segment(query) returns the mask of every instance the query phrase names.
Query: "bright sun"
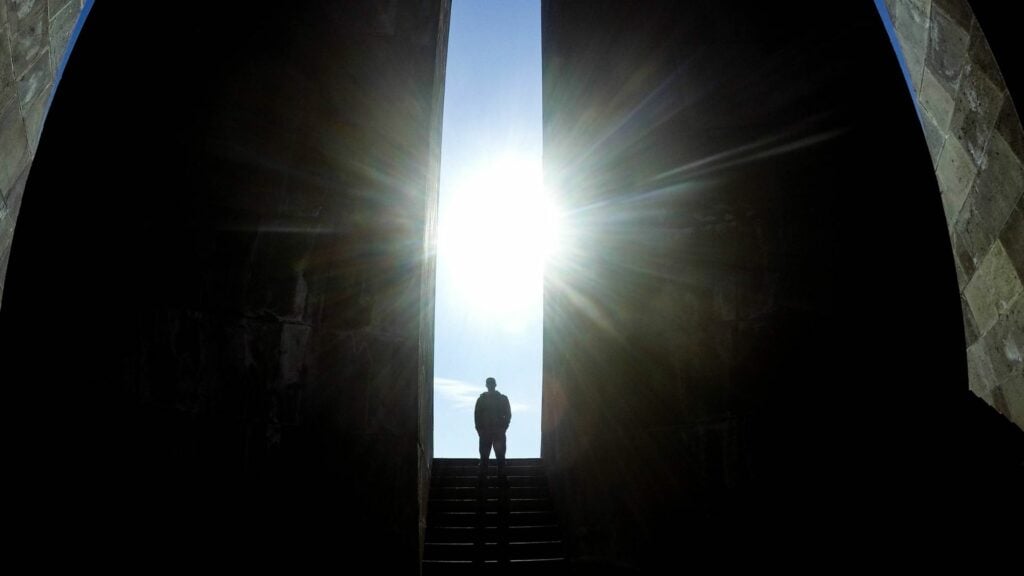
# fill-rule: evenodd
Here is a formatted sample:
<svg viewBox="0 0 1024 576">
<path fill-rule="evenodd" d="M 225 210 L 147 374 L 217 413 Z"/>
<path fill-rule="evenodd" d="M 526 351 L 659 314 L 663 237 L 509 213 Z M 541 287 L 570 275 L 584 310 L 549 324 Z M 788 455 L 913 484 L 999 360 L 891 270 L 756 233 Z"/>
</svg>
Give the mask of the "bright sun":
<svg viewBox="0 0 1024 576">
<path fill-rule="evenodd" d="M 540 307 L 542 299 L 544 262 L 557 248 L 557 215 L 544 190 L 540 162 L 516 157 L 503 157 L 470 173 L 454 186 L 450 205 L 444 210 L 445 217 L 439 224 L 439 266 L 449 273 L 461 299 L 472 313 L 509 330 L 517 330 L 530 306 Z"/>
</svg>

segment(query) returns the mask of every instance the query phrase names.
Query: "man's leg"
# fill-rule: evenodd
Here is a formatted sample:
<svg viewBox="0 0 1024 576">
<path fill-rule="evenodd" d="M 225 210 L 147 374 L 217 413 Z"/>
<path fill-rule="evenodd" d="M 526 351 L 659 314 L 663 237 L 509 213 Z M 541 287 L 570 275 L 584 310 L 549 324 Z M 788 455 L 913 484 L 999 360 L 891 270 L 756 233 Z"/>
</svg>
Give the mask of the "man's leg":
<svg viewBox="0 0 1024 576">
<path fill-rule="evenodd" d="M 479 448 L 480 458 L 479 471 L 481 475 L 485 475 L 487 470 L 489 455 L 491 450 L 492 440 L 491 435 L 486 433 L 479 433 Z"/>
<path fill-rule="evenodd" d="M 504 470 L 506 447 L 506 436 L 504 432 L 494 434 L 493 439 L 493 444 L 497 462 L 498 474 L 503 476 Z"/>
</svg>

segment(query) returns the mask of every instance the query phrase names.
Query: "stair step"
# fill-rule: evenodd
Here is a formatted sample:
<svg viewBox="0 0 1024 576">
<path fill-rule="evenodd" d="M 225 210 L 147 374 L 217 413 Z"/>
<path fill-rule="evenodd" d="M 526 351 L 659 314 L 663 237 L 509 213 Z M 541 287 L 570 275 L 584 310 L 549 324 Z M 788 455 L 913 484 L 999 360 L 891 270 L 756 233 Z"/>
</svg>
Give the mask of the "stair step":
<svg viewBox="0 0 1024 576">
<path fill-rule="evenodd" d="M 479 558 L 485 560 L 497 560 L 504 557 L 511 559 L 531 559 L 564 557 L 564 547 L 562 542 L 558 540 L 547 541 L 509 542 L 503 546 L 498 541 L 486 541 L 479 543 L 427 543 L 424 547 L 424 560 L 473 560 Z"/>
<path fill-rule="evenodd" d="M 549 511 L 553 508 L 550 498 L 514 498 L 502 499 L 495 496 L 482 501 L 474 497 L 431 499 L 428 505 L 428 511 L 434 512 L 463 511 L 475 512 L 481 507 L 486 511 L 498 511 L 502 506 L 506 506 L 511 511 Z"/>
<path fill-rule="evenodd" d="M 479 458 L 435 458 L 433 462 L 433 467 L 456 466 L 476 465 L 479 461 Z M 518 466 L 522 465 L 537 466 L 543 466 L 543 461 L 539 458 L 506 458 L 506 466 Z M 489 461 L 495 462 L 493 455 Z"/>
<path fill-rule="evenodd" d="M 504 489 L 497 486 L 487 486 L 484 490 L 487 498 L 497 498 L 503 496 L 510 498 L 547 498 L 549 494 L 547 485 L 541 486 L 511 486 Z M 433 486 L 431 490 L 431 498 L 446 499 L 456 499 L 477 498 L 479 489 L 475 486 Z"/>
<path fill-rule="evenodd" d="M 525 574 L 540 576 L 564 575 L 568 566 L 564 558 L 549 558 L 551 559 L 513 560 L 503 564 L 495 561 L 484 562 L 478 565 L 468 561 L 423 560 L 423 576 L 475 574 Z"/>
<path fill-rule="evenodd" d="M 500 530 L 496 527 L 480 529 L 474 527 L 430 526 L 426 532 L 426 543 L 473 543 L 481 532 L 485 541 L 497 541 Z M 505 529 L 505 537 L 511 542 L 548 541 L 561 539 L 561 533 L 559 527 L 553 523 L 546 525 L 533 525 L 511 526 Z"/>
<path fill-rule="evenodd" d="M 479 467 L 474 463 L 473 465 L 465 465 L 441 467 L 435 467 L 431 474 L 435 477 L 441 477 L 455 475 L 479 475 Z M 519 466 L 510 466 L 506 464 L 505 470 L 506 474 L 512 475 L 529 476 L 544 476 L 544 470 L 542 466 L 525 465 Z M 496 464 L 492 462 L 488 467 L 487 472 L 489 476 L 493 476 L 497 474 L 497 469 Z"/>
<path fill-rule="evenodd" d="M 487 512 L 483 514 L 472 512 L 437 512 L 428 514 L 428 526 L 462 526 L 466 527 L 485 526 L 498 526 L 501 519 L 498 512 Z M 527 526 L 555 524 L 554 512 L 546 511 L 510 511 L 507 515 L 507 526 Z"/>
<path fill-rule="evenodd" d="M 498 479 L 493 477 L 488 477 L 485 486 L 489 487 L 494 486 L 499 487 L 503 485 L 510 487 L 529 486 L 537 486 L 546 485 L 547 481 L 544 476 L 528 476 L 514 475 L 510 473 L 506 477 L 504 483 L 498 481 Z M 475 487 L 479 485 L 481 479 L 476 475 L 452 475 L 436 477 L 432 478 L 432 487 L 469 486 Z"/>
</svg>

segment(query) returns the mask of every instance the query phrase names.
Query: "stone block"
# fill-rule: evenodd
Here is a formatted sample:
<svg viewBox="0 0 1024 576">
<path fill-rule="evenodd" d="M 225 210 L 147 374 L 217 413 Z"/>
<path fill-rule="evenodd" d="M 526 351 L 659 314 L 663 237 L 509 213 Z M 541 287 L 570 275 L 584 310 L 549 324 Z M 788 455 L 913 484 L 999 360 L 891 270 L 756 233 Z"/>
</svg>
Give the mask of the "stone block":
<svg viewBox="0 0 1024 576">
<path fill-rule="evenodd" d="M 967 348 L 969 387 L 971 391 L 991 405 L 994 404 L 992 390 L 997 383 L 983 343 L 979 342 Z"/>
<path fill-rule="evenodd" d="M 14 232 L 15 223 L 8 213 L 4 211 L 0 216 L 0 254 L 7 254 L 10 250 Z"/>
<path fill-rule="evenodd" d="M 925 50 L 914 47 L 903 50 L 904 59 L 909 72 L 913 89 L 915 94 L 920 93 L 922 88 L 925 66 Z"/>
<path fill-rule="evenodd" d="M 933 71 L 926 68 L 923 73 L 923 78 L 918 98 L 922 107 L 932 118 L 935 124 L 942 133 L 947 133 L 955 108 L 955 92 L 947 89 L 937 80 Z"/>
<path fill-rule="evenodd" d="M 6 214 L 0 216 L 0 297 L 2 297 L 2 287 L 5 283 L 7 267 L 8 265 L 15 224 L 13 219 Z M 0 300 L 1 305 L 3 300 Z"/>
<path fill-rule="evenodd" d="M 27 135 L 30 147 L 33 152 L 36 150 L 41 135 L 50 98 L 50 91 L 46 90 L 38 95 L 32 103 L 25 110 L 25 122 Z"/>
<path fill-rule="evenodd" d="M 49 34 L 49 44 L 51 63 L 52 68 L 55 74 L 63 57 L 72 33 L 77 22 L 80 11 L 75 5 L 69 4 L 55 13 L 51 10 L 51 18 Z"/>
<path fill-rule="evenodd" d="M 966 270 L 968 260 L 975 268 L 988 252 L 1000 233 L 1004 223 L 1013 208 L 1003 197 L 983 192 L 977 186 L 973 186 L 954 224 L 958 244 L 953 247 L 959 260 Z"/>
<path fill-rule="evenodd" d="M 1007 405 L 1003 388 L 1003 383 L 996 383 L 992 390 L 992 406 L 1001 414 L 1010 419 L 1010 411 Z"/>
<path fill-rule="evenodd" d="M 1015 202 L 1024 189 L 1024 164 L 1020 161 L 1013 148 L 1012 144 L 1005 139 L 1001 133 L 997 131 L 992 134 L 987 147 L 984 162 L 978 180 L 979 185 L 988 192 L 1000 191 L 1002 195 L 1007 196 Z"/>
<path fill-rule="evenodd" d="M 970 37 L 968 51 L 968 63 L 976 73 L 983 75 L 991 82 L 998 86 L 1005 86 L 1005 82 L 988 42 L 977 21 L 973 20 L 969 33 Z"/>
<path fill-rule="evenodd" d="M 1024 191 L 1024 168 L 1010 151 L 1008 145 L 997 133 L 990 140 L 983 168 L 977 175 L 955 224 L 956 229 L 960 233 L 966 249 L 971 253 L 976 265 L 987 252 L 990 246 L 999 236 Z"/>
<path fill-rule="evenodd" d="M 48 95 L 52 79 L 52 73 L 50 69 L 50 61 L 47 49 L 24 74 L 19 81 L 18 85 L 19 101 L 23 109 L 27 109 L 36 98 L 43 94 Z"/>
<path fill-rule="evenodd" d="M 938 159 L 947 136 L 945 132 L 940 129 L 930 114 L 926 110 L 921 110 L 920 117 L 926 142 L 930 153 L 932 164 L 937 165 Z"/>
<path fill-rule="evenodd" d="M 49 24 L 45 2 L 38 0 L 7 0 L 8 8 L 9 31 L 11 38 L 13 66 L 16 78 L 20 78 L 49 48 Z"/>
<path fill-rule="evenodd" d="M 12 187 L 29 159 L 28 154 L 28 142 L 25 128 L 20 109 L 17 102 L 12 101 L 0 113 L 0 156 L 3 160 L 0 164 L 0 192 L 6 199 L 10 201 Z"/>
<path fill-rule="evenodd" d="M 894 28 L 898 34 L 901 46 L 905 54 L 911 50 L 918 52 L 923 55 L 927 51 L 929 18 L 927 8 L 912 2 L 901 2 L 896 6 L 895 13 L 891 14 Z"/>
<path fill-rule="evenodd" d="M 963 277 L 958 276 L 960 291 L 964 289 L 976 270 L 976 263 L 971 252 L 964 241 L 959 231 L 954 227 L 951 236 L 951 241 L 954 254 L 954 258 L 958 266 L 958 270 L 962 270 Z"/>
<path fill-rule="evenodd" d="M 915 10 L 916 10 L 927 16 L 929 14 L 932 0 L 893 0 L 892 5 L 890 8 L 891 13 L 897 9 L 899 5 L 908 5 Z"/>
<path fill-rule="evenodd" d="M 968 154 L 955 138 L 947 138 L 937 163 L 937 178 L 948 223 L 952 223 L 962 207 L 976 173 L 976 167 Z"/>
<path fill-rule="evenodd" d="M 962 293 L 963 290 L 970 281 L 970 275 L 966 271 L 958 258 L 954 258 L 954 264 L 957 280 L 958 290 Z"/>
<path fill-rule="evenodd" d="M 1019 198 L 1015 208 L 1000 234 L 1000 240 L 1004 246 L 1011 261 L 1020 277 L 1024 279 L 1024 194 Z"/>
<path fill-rule="evenodd" d="M 1008 414 L 1006 414 L 1010 420 L 1024 431 L 1024 382 L 1018 379 L 1005 382 L 999 387 L 1002 394 Z"/>
<path fill-rule="evenodd" d="M 992 239 L 986 232 L 988 228 L 981 213 L 978 208 L 981 203 L 978 198 L 979 194 L 972 188 L 961 211 L 957 216 L 952 224 L 953 228 L 954 254 L 959 265 L 963 267 L 968 276 L 971 276 L 985 255 L 991 247 Z M 961 284 L 961 289 L 965 288 L 965 284 Z"/>
<path fill-rule="evenodd" d="M 976 166 L 981 166 L 990 134 L 1001 110 L 1006 91 L 1002 84 L 996 85 L 980 70 L 969 64 L 965 67 L 950 124 L 949 133 L 959 139 L 970 155 Z"/>
<path fill-rule="evenodd" d="M 0 20 L 0 109 L 5 108 L 8 102 L 12 100 L 16 94 L 16 81 L 10 56 L 11 52 L 9 37 L 6 31 L 5 21 Z"/>
<path fill-rule="evenodd" d="M 46 0 L 1 0 L 4 2 L 7 16 L 10 20 L 23 19 L 28 15 L 38 10 L 46 11 Z"/>
<path fill-rule="evenodd" d="M 1001 315 L 1008 313 L 1011 305 L 1024 288 L 1001 242 L 995 242 L 992 248 L 979 267 L 977 271 L 964 291 L 964 295 L 970 306 L 982 337 L 993 327 Z"/>
<path fill-rule="evenodd" d="M 1024 297 L 1018 296 L 1011 304 L 1006 313 L 999 316 L 995 323 L 981 339 L 994 376 L 997 381 L 1017 380 L 1024 383 Z"/>
<path fill-rule="evenodd" d="M 920 91 L 925 66 L 926 42 L 922 44 L 917 43 L 913 37 L 909 34 L 896 30 L 895 32 L 898 44 L 898 49 L 902 53 L 915 93 Z"/>
<path fill-rule="evenodd" d="M 961 72 L 965 62 L 969 43 L 969 27 L 962 25 L 948 15 L 942 10 L 936 10 L 934 3 L 930 15 L 928 51 L 925 62 L 928 69 L 932 71 L 937 81 L 945 88 L 948 93 L 955 94 L 958 90 Z"/>
<path fill-rule="evenodd" d="M 969 347 L 973 345 L 979 337 L 977 325 L 972 312 L 965 298 L 961 297 L 961 303 L 963 320 L 966 345 Z"/>
<path fill-rule="evenodd" d="M 969 30 L 973 19 L 973 14 L 968 4 L 967 0 L 932 0 L 931 5 L 933 14 L 937 8 L 941 10 L 943 14 L 950 17 L 957 25 Z"/>
<path fill-rule="evenodd" d="M 80 9 L 81 6 L 79 2 L 74 2 L 71 0 L 47 0 L 48 17 L 52 19 L 59 14 L 60 11 L 69 5 L 71 5 L 71 11 L 77 11 L 76 8 Z"/>
<path fill-rule="evenodd" d="M 16 222 L 19 214 L 23 196 L 31 165 L 26 163 L 23 167 L 21 173 L 7 192 L 6 202 L 8 214 L 12 221 Z"/>
<path fill-rule="evenodd" d="M 1018 113 L 1011 97 L 1006 97 L 1003 101 L 1002 107 L 995 125 L 995 130 L 1007 143 L 1019 162 L 1024 163 L 1024 129 L 1021 124 Z"/>
</svg>

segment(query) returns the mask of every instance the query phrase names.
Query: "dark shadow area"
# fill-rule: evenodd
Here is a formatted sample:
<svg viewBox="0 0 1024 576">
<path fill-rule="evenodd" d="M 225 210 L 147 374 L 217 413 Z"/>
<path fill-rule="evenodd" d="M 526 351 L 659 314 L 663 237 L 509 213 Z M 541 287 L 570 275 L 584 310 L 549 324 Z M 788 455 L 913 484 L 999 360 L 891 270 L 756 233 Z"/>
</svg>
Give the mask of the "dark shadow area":
<svg viewBox="0 0 1024 576">
<path fill-rule="evenodd" d="M 545 310 L 544 458 L 572 557 L 613 572 L 616 564 L 652 573 L 665 567 L 716 566 L 755 559 L 758 565 L 874 562 L 892 557 L 930 564 L 929 550 L 968 558 L 990 546 L 980 534 L 1004 533 L 1020 515 L 1024 434 L 968 391 L 963 327 L 956 276 L 938 188 L 920 124 L 879 16 L 870 2 L 783 4 L 739 0 L 623 3 L 548 0 L 544 5 L 545 172 L 569 214 L 577 251 L 547 274 Z"/>
<path fill-rule="evenodd" d="M 10 433 L 7 437 L 17 497 L 16 524 L 37 553 L 77 563 L 87 558 L 162 563 L 209 554 L 242 566 L 284 552 L 296 561 L 375 562 L 379 570 L 416 571 L 430 449 L 431 274 L 423 247 L 436 193 L 436 153 L 447 9 L 441 1 L 380 5 L 375 2 L 220 2 L 193 8 L 97 2 L 78 40 L 49 114 L 18 222 L 0 320 Z"/>
</svg>

